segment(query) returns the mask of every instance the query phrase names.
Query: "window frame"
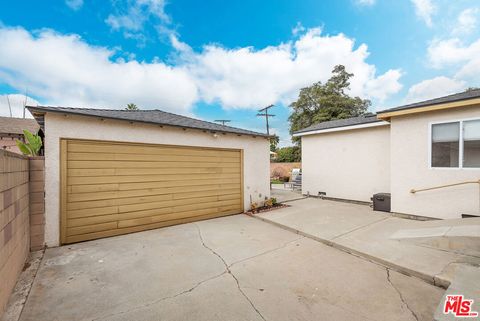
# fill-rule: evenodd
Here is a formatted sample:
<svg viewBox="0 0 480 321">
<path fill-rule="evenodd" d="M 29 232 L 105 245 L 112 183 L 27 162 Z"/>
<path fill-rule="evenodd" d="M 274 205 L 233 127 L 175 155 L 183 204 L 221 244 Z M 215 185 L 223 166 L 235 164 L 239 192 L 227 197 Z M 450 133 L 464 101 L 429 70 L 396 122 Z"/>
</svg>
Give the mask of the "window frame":
<svg viewBox="0 0 480 321">
<path fill-rule="evenodd" d="M 470 118 L 450 120 L 442 121 L 430 122 L 429 126 L 428 145 L 429 143 L 428 152 L 428 168 L 434 170 L 480 170 L 480 166 L 478 167 L 463 167 L 464 151 L 464 142 L 463 138 L 464 134 L 463 123 L 469 121 L 480 120 L 480 117 L 476 117 L 474 118 Z M 432 138 L 433 126 L 439 124 L 446 124 L 448 123 L 459 123 L 459 128 L 460 132 L 459 135 L 459 167 L 432 167 Z"/>
</svg>

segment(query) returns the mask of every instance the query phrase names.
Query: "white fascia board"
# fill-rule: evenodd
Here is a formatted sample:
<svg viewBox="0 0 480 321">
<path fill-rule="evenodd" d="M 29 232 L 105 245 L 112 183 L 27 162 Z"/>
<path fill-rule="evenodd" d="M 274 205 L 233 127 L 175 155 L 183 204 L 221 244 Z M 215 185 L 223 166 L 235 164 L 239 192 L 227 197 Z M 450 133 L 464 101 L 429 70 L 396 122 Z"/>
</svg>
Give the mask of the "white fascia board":
<svg viewBox="0 0 480 321">
<path fill-rule="evenodd" d="M 332 128 L 316 130 L 307 132 L 293 134 L 293 137 L 299 137 L 309 135 L 319 134 L 331 132 L 345 131 L 350 130 L 366 128 L 376 127 L 389 125 L 389 122 L 384 121 L 380 121 L 380 122 L 369 123 L 365 124 L 354 125 L 341 127 Z"/>
</svg>

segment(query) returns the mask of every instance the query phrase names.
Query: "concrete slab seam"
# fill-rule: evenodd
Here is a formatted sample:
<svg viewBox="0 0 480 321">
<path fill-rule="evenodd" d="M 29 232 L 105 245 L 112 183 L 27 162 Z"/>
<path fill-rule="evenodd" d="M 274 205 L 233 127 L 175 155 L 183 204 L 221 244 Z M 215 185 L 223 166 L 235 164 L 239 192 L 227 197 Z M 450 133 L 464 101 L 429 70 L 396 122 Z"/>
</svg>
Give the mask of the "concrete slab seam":
<svg viewBox="0 0 480 321">
<path fill-rule="evenodd" d="M 388 217 L 385 217 L 375 221 L 362 226 L 358 227 L 346 232 L 336 236 L 331 239 L 332 240 L 333 240 L 346 235 L 348 234 L 359 230 L 370 226 L 380 222 L 392 218 L 387 216 Z"/>
<path fill-rule="evenodd" d="M 305 236 L 301 236 L 301 237 L 295 239 L 287 242 L 282 245 L 282 246 L 269 250 L 266 251 L 250 257 L 243 259 L 237 261 L 232 263 L 227 267 L 231 268 L 234 265 L 256 258 L 263 255 L 271 253 L 284 248 L 291 244 L 291 243 L 295 243 L 295 242 L 300 240 L 306 238 Z"/>
</svg>

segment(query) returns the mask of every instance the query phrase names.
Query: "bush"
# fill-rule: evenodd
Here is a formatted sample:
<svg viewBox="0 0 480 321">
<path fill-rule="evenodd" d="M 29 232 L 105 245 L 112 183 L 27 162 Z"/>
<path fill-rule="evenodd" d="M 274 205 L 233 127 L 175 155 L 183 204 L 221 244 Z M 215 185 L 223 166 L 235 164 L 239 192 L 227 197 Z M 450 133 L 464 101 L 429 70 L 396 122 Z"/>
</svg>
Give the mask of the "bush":
<svg viewBox="0 0 480 321">
<path fill-rule="evenodd" d="M 291 146 L 289 147 L 285 147 L 278 149 L 277 154 L 276 162 L 300 162 L 301 160 L 301 150 L 299 146 Z"/>
<path fill-rule="evenodd" d="M 271 176 L 272 178 L 276 178 L 278 179 L 284 177 L 288 177 L 288 170 L 282 167 L 276 167 L 272 172 Z"/>
</svg>

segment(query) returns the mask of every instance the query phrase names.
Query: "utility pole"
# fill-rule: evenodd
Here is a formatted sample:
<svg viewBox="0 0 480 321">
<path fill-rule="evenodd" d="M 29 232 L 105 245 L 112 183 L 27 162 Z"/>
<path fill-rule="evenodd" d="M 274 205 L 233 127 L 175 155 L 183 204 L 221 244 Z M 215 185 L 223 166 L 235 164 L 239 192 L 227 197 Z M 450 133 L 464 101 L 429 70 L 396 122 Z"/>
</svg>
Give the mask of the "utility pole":
<svg viewBox="0 0 480 321">
<path fill-rule="evenodd" d="M 216 122 L 222 123 L 223 126 L 225 126 L 225 124 L 231 122 L 231 120 L 225 120 L 222 119 L 218 120 L 213 120 Z"/>
<path fill-rule="evenodd" d="M 262 109 L 260 109 L 258 114 L 256 115 L 259 116 L 265 116 L 266 121 L 266 125 L 267 135 L 269 135 L 269 117 L 273 117 L 276 115 L 270 114 L 268 112 L 269 108 L 275 107 L 273 106 L 275 105 L 270 105 Z"/>
<path fill-rule="evenodd" d="M 25 95 L 25 97 L 23 105 L 23 118 L 25 118 L 26 107 L 27 101 L 28 88 L 26 88 Z"/>
<path fill-rule="evenodd" d="M 12 110 L 10 102 L 9 96 L 7 93 L 6 97 L 8 104 L 10 115 L 10 117 L 14 117 L 12 115 Z"/>
</svg>

